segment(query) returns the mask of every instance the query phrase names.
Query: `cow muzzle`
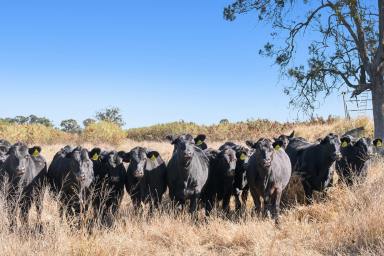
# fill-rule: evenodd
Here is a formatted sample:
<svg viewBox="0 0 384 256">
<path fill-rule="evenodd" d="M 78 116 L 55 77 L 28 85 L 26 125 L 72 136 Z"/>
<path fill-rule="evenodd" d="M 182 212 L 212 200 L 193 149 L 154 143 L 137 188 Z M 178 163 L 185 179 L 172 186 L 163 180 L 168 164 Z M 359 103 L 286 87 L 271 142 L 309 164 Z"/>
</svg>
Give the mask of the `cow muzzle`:
<svg viewBox="0 0 384 256">
<path fill-rule="evenodd" d="M 86 178 L 85 174 L 81 174 L 77 176 L 77 180 L 81 182 L 84 182 Z"/>
<path fill-rule="evenodd" d="M 271 166 L 271 161 L 272 163 L 271 159 L 264 159 L 262 162 L 263 167 L 268 168 Z"/>
<path fill-rule="evenodd" d="M 334 155 L 333 153 L 332 160 L 338 161 L 342 159 L 342 154 L 340 153 L 335 153 Z"/>
<path fill-rule="evenodd" d="M 144 175 L 144 171 L 142 170 L 136 170 L 133 174 L 134 177 L 137 178 L 142 178 Z"/>
<path fill-rule="evenodd" d="M 16 170 L 16 174 L 19 176 L 21 176 L 25 174 L 26 168 L 24 167 L 18 167 Z"/>
</svg>

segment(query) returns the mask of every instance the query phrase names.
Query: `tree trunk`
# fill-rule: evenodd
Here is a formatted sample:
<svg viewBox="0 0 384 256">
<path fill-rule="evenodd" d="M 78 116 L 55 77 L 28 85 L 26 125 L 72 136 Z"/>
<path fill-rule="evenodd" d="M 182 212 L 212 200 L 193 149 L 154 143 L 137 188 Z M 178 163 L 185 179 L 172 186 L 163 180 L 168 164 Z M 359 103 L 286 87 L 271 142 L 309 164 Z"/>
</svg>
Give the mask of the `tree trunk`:
<svg viewBox="0 0 384 256">
<path fill-rule="evenodd" d="M 375 138 L 380 138 L 384 139 L 384 88 L 383 77 L 379 75 L 374 80 L 374 85 L 372 89 L 372 106 L 373 110 L 374 126 L 374 134 Z"/>
</svg>

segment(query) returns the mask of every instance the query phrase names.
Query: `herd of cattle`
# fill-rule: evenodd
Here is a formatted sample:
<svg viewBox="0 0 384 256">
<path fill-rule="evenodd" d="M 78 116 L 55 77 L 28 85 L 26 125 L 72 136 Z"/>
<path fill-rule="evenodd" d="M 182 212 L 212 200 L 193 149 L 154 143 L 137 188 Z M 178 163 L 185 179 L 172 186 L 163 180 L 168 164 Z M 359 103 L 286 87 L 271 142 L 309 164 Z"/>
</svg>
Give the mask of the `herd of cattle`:
<svg viewBox="0 0 384 256">
<path fill-rule="evenodd" d="M 234 196 L 236 211 L 246 204 L 248 192 L 252 195 L 256 213 L 265 215 L 269 213 L 274 219 L 278 220 L 282 193 L 289 182 L 292 174 L 300 175 L 307 200 L 311 203 L 313 191 L 322 191 L 330 186 L 334 167 L 347 185 L 352 185 L 357 180 L 362 180 L 367 176 L 368 164 L 374 152 L 379 152 L 382 145 L 382 139 L 356 138 L 348 133 L 342 136 L 330 134 L 312 143 L 293 134 L 282 135 L 272 140 L 263 137 L 257 141 L 246 141 L 247 147 L 230 142 L 224 144 L 216 150 L 207 147 L 204 134 L 195 138 L 190 135 L 166 136 L 174 148 L 172 156 L 167 165 L 157 151 L 135 146 L 130 152 L 104 151 L 99 148 L 95 148 L 89 151 L 85 148 L 66 146 L 56 153 L 49 167 L 38 146 L 28 148 L 26 144 L 20 142 L 12 145 L 5 140 L 0 140 L 0 178 L 11 228 L 15 226 L 17 218 L 15 213 L 20 209 L 20 219 L 22 224 L 28 224 L 28 213 L 33 202 L 36 206 L 39 221 L 41 217 L 44 186 L 49 185 L 51 191 L 60 202 L 60 215 L 77 216 L 82 212 L 92 209 L 95 214 L 104 225 L 110 225 L 119 209 L 125 191 L 129 194 L 135 209 L 139 209 L 142 204 L 148 204 L 151 212 L 158 208 L 167 189 L 175 209 L 183 208 L 187 202 L 189 211 L 193 215 L 200 205 L 204 205 L 206 214 L 209 215 L 214 206 L 220 205 L 225 214 L 230 211 L 230 198 Z"/>
</svg>

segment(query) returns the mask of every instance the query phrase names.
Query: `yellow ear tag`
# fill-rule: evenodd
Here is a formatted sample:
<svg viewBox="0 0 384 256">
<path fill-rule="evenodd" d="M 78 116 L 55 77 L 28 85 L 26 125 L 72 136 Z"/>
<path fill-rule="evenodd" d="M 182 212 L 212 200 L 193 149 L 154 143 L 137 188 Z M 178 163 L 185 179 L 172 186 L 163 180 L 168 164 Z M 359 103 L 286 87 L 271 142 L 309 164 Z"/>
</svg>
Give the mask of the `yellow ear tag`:
<svg viewBox="0 0 384 256">
<path fill-rule="evenodd" d="M 376 144 L 377 147 L 382 147 L 382 142 L 380 141 L 379 140 Z"/>
<path fill-rule="evenodd" d="M 203 144 L 203 141 L 199 140 L 196 142 L 197 147 L 198 146 L 199 146 Z"/>
<path fill-rule="evenodd" d="M 340 146 L 344 148 L 348 146 L 348 142 L 345 141 L 341 144 L 342 145 Z"/>
<path fill-rule="evenodd" d="M 240 160 L 244 161 L 246 158 L 246 156 L 243 152 L 240 156 Z"/>
<path fill-rule="evenodd" d="M 150 159 L 153 161 L 157 160 L 156 159 L 156 156 L 153 154 Z"/>
<path fill-rule="evenodd" d="M 96 153 L 95 153 L 92 158 L 92 160 L 97 161 L 95 160 L 99 160 L 99 155 Z"/>
<path fill-rule="evenodd" d="M 281 146 L 280 148 L 280 145 L 277 145 L 273 148 L 276 150 L 280 150 Z"/>
<path fill-rule="evenodd" d="M 39 151 L 36 149 L 35 149 L 32 155 L 34 157 L 38 157 L 39 155 Z"/>
</svg>

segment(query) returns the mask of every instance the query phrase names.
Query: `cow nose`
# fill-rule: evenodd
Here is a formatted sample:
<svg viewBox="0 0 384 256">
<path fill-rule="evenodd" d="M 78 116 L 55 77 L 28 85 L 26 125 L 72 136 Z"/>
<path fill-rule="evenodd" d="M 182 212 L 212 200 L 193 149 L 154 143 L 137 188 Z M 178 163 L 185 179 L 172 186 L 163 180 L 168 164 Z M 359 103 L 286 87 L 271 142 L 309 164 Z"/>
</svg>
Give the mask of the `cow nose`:
<svg viewBox="0 0 384 256">
<path fill-rule="evenodd" d="M 227 173 L 228 176 L 234 176 L 235 174 L 235 169 L 230 169 Z"/>
<path fill-rule="evenodd" d="M 78 180 L 82 182 L 83 181 L 85 180 L 85 174 L 79 174 L 77 177 Z"/>
<path fill-rule="evenodd" d="M 137 170 L 134 174 L 135 177 L 143 177 L 144 175 L 144 171 L 142 170 Z"/>
<path fill-rule="evenodd" d="M 271 160 L 269 159 L 265 159 L 263 160 L 263 164 L 265 167 L 269 167 L 271 164 Z"/>
<path fill-rule="evenodd" d="M 191 158 L 192 156 L 192 152 L 190 151 L 186 151 L 185 154 L 186 159 L 187 158 Z"/>
<path fill-rule="evenodd" d="M 18 167 L 17 170 L 18 174 L 24 174 L 25 172 L 25 167 Z"/>
</svg>

